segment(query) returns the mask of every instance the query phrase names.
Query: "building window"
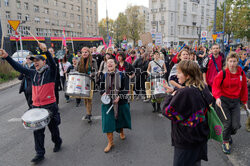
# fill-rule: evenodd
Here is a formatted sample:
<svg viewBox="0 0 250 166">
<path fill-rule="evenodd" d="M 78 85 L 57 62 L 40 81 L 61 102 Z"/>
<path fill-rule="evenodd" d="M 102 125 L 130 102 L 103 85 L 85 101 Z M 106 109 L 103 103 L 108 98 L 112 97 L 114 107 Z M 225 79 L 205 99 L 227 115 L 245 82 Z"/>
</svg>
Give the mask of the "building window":
<svg viewBox="0 0 250 166">
<path fill-rule="evenodd" d="M 63 17 L 66 17 L 66 12 L 64 12 L 62 13 Z"/>
<path fill-rule="evenodd" d="M 187 19 L 187 15 L 183 15 L 183 22 L 185 23 Z"/>
<path fill-rule="evenodd" d="M 77 26 L 78 30 L 79 29 L 81 28 L 81 24 L 78 23 Z"/>
<path fill-rule="evenodd" d="M 161 18 L 162 21 L 164 21 L 164 15 L 162 15 Z"/>
<path fill-rule="evenodd" d="M 72 3 L 70 9 L 73 10 L 73 6 Z"/>
<path fill-rule="evenodd" d="M 46 4 L 48 4 L 48 0 L 44 0 L 42 1 Z"/>
<path fill-rule="evenodd" d="M 5 6 L 9 6 L 9 0 L 4 0 Z"/>
<path fill-rule="evenodd" d="M 189 27 L 187 27 L 187 34 L 189 34 Z"/>
<path fill-rule="evenodd" d="M 48 8 L 44 8 L 44 12 L 45 14 L 49 14 L 49 9 Z"/>
<path fill-rule="evenodd" d="M 20 9 L 21 7 L 21 2 L 18 0 L 16 1 L 17 9 Z"/>
<path fill-rule="evenodd" d="M 80 11 L 80 7 L 78 6 L 76 6 L 77 11 Z"/>
<path fill-rule="evenodd" d="M 206 9 L 206 14 L 209 18 L 209 9 Z"/>
<path fill-rule="evenodd" d="M 13 31 L 12 28 L 8 23 L 7 25 L 7 29 L 8 33 L 7 31 L 8 35 L 12 35 Z"/>
<path fill-rule="evenodd" d="M 171 28 L 171 35 L 174 35 L 174 29 L 172 25 Z"/>
<path fill-rule="evenodd" d="M 34 21 L 35 19 L 35 23 L 40 23 L 40 18 L 39 17 L 35 17 Z"/>
<path fill-rule="evenodd" d="M 34 6 L 34 12 L 39 12 L 39 6 Z"/>
<path fill-rule="evenodd" d="M 65 7 L 66 9 L 66 3 L 64 2 L 62 4 L 64 9 Z"/>
<path fill-rule="evenodd" d="M 80 21 L 80 15 L 77 15 L 78 21 Z"/>
<path fill-rule="evenodd" d="M 58 16 L 58 11 L 54 11 L 54 15 L 57 16 Z"/>
<path fill-rule="evenodd" d="M 58 4 L 58 0 L 54 0 L 54 6 L 57 6 Z"/>
<path fill-rule="evenodd" d="M 6 19 L 10 19 L 10 11 L 6 11 Z"/>
<path fill-rule="evenodd" d="M 204 7 L 203 5 L 201 8 L 201 16 L 204 17 L 204 11 L 205 13 Z"/>
<path fill-rule="evenodd" d="M 184 14 L 187 14 L 187 2 L 184 2 L 183 6 Z"/>
<path fill-rule="evenodd" d="M 92 16 L 92 9 L 90 9 L 90 13 Z"/>
<path fill-rule="evenodd" d="M 172 17 L 174 17 L 172 12 L 171 15 L 171 21 L 172 23 L 174 18 Z"/>
<path fill-rule="evenodd" d="M 206 19 L 206 25 L 209 26 L 209 19 Z"/>
<path fill-rule="evenodd" d="M 27 10 L 29 9 L 29 7 L 27 2 L 25 2 L 24 5 L 24 9 Z"/>
<path fill-rule="evenodd" d="M 198 5 L 196 3 L 192 3 L 192 12 L 197 12 Z"/>
<path fill-rule="evenodd" d="M 74 14 L 71 13 L 70 16 L 71 19 L 74 19 Z"/>
<path fill-rule="evenodd" d="M 86 8 L 86 13 L 88 13 L 88 8 Z"/>
<path fill-rule="evenodd" d="M 17 19 L 20 20 L 22 19 L 22 14 L 21 13 L 17 13 Z"/>
<path fill-rule="evenodd" d="M 25 15 L 25 21 L 29 21 L 29 15 L 27 15 L 29 14 Z"/>
<path fill-rule="evenodd" d="M 50 23 L 50 20 L 46 18 L 45 19 L 45 23 L 48 24 Z"/>
<path fill-rule="evenodd" d="M 182 33 L 184 36 L 185 32 L 185 27 L 183 27 L 183 33 Z"/>
</svg>

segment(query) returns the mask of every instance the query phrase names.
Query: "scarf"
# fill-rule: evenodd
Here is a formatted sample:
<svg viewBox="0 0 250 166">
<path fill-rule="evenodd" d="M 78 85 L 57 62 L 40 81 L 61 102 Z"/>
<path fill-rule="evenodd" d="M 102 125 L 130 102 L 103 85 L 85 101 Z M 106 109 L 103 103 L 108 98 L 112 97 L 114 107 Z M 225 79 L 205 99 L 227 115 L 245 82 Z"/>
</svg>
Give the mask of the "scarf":
<svg viewBox="0 0 250 166">
<path fill-rule="evenodd" d="M 44 65 L 44 66 L 37 70 L 37 71 L 39 74 L 43 73 L 47 68 L 48 70 L 48 65 Z"/>
<path fill-rule="evenodd" d="M 105 89 L 106 95 L 107 93 L 110 97 L 111 95 L 112 102 L 117 98 L 121 87 L 121 83 L 120 74 L 118 70 L 115 72 L 111 72 L 113 73 L 108 72 L 106 73 L 105 82 Z M 117 120 L 118 116 L 118 103 L 113 103 L 114 105 L 114 111 L 115 117 Z"/>
</svg>

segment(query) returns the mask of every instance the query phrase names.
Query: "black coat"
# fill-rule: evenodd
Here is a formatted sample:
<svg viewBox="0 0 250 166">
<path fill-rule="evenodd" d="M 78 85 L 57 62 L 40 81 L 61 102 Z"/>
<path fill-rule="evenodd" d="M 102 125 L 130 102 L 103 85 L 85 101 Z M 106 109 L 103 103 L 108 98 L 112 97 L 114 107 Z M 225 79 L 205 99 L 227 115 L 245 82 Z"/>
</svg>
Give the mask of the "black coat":
<svg viewBox="0 0 250 166">
<path fill-rule="evenodd" d="M 27 94 L 32 94 L 32 79 L 34 79 L 27 76 L 26 75 L 21 73 L 18 78 L 20 80 L 22 80 L 21 83 L 19 90 L 19 94 L 21 94 L 23 92 Z M 30 69 L 34 69 L 35 71 L 35 68 L 33 64 L 30 68 Z M 25 82 L 27 86 L 25 88 Z"/>
</svg>

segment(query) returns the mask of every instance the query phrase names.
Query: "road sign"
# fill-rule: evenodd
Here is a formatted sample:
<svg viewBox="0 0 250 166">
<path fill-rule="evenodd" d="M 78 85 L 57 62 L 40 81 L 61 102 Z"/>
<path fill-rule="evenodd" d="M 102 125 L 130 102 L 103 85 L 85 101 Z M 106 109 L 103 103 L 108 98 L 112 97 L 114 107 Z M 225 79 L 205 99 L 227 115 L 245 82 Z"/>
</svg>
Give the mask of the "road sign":
<svg viewBox="0 0 250 166">
<path fill-rule="evenodd" d="M 205 43 L 206 41 L 206 37 L 202 37 L 202 43 Z"/>
<path fill-rule="evenodd" d="M 155 43 L 157 46 L 162 45 L 162 33 L 156 33 L 155 36 Z"/>
<path fill-rule="evenodd" d="M 140 46 L 144 45 L 142 44 L 142 40 L 139 40 L 138 42 L 138 46 L 142 47 Z"/>
<path fill-rule="evenodd" d="M 216 32 L 216 34 L 223 34 L 225 32 L 221 31 L 223 32 Z"/>
<path fill-rule="evenodd" d="M 10 25 L 14 30 L 15 31 L 16 31 L 20 23 L 20 20 L 8 20 L 8 22 Z"/>
<path fill-rule="evenodd" d="M 202 31 L 201 33 L 201 37 L 204 38 L 208 37 L 207 36 L 207 31 Z"/>
<path fill-rule="evenodd" d="M 217 38 L 217 34 L 213 34 L 212 36 L 213 40 L 216 40 Z"/>
<path fill-rule="evenodd" d="M 220 39 L 216 39 L 216 42 L 219 43 L 220 43 Z"/>
</svg>

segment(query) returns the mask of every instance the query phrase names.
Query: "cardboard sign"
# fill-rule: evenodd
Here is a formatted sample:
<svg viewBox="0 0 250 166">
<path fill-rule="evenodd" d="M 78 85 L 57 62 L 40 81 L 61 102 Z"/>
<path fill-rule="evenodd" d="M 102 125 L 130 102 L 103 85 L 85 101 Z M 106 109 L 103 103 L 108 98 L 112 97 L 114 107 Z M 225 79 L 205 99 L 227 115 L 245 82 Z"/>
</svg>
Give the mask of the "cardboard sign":
<svg viewBox="0 0 250 166">
<path fill-rule="evenodd" d="M 141 42 L 142 40 L 142 45 L 146 46 L 150 43 L 153 43 L 152 38 L 152 36 L 150 32 L 148 32 L 146 33 L 140 35 Z"/>
</svg>

